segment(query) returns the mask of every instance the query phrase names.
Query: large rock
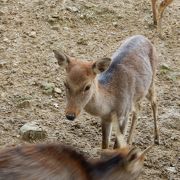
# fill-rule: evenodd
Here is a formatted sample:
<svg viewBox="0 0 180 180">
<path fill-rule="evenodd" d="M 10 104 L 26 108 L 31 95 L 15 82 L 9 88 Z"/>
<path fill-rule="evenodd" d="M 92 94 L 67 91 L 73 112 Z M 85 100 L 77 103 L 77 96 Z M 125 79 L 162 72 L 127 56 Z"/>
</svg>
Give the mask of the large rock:
<svg viewBox="0 0 180 180">
<path fill-rule="evenodd" d="M 20 128 L 20 134 L 23 140 L 30 141 L 36 141 L 44 139 L 47 137 L 47 132 L 41 127 L 40 126 L 37 122 L 29 122 L 25 124 Z"/>
</svg>

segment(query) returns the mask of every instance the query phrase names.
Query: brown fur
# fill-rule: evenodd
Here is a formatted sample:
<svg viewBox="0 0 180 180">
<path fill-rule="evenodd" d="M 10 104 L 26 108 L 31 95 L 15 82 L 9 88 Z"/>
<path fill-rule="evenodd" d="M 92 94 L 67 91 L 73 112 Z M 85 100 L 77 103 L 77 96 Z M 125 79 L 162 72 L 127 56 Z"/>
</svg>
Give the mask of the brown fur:
<svg viewBox="0 0 180 180">
<path fill-rule="evenodd" d="M 161 38 L 162 36 L 161 32 L 162 26 L 161 28 L 163 14 L 165 9 L 166 9 L 167 6 L 171 4 L 173 0 L 162 0 L 158 8 L 157 5 L 157 0 L 151 0 L 152 4 L 153 18 L 154 24 L 157 25 L 158 32 Z"/>
<path fill-rule="evenodd" d="M 0 180 L 95 180 L 99 179 L 108 180 L 132 180 L 137 178 L 142 170 L 144 158 L 144 154 L 134 149 L 130 151 L 126 148 L 121 150 L 116 150 L 103 153 L 108 154 L 108 158 L 105 160 L 99 160 L 95 162 L 92 162 L 85 159 L 84 156 L 73 150 L 67 147 L 61 145 L 53 144 L 37 144 L 35 145 L 25 145 L 20 147 L 16 147 L 5 149 L 0 151 Z"/>
<path fill-rule="evenodd" d="M 117 130 L 115 147 L 126 146 L 123 136 L 126 132 L 129 113 L 132 112 L 132 123 L 128 140 L 128 143 L 131 144 L 137 119 L 137 113 L 141 100 L 146 96 L 151 102 L 153 112 L 155 131 L 155 136 L 154 140 L 158 145 L 159 139 L 157 123 L 157 109 L 154 79 L 155 79 L 157 58 L 156 52 L 154 47 L 148 39 L 141 35 L 133 36 L 124 41 L 118 50 L 113 54 L 112 58 L 104 58 L 100 60 L 92 62 L 93 61 L 82 61 L 68 57 L 68 62 L 66 58 L 57 58 L 60 52 L 54 51 L 59 64 L 67 64 L 61 67 L 68 69 L 65 82 L 66 86 L 67 105 L 65 110 L 67 119 L 74 120 L 84 108 L 90 114 L 101 117 L 102 123 L 102 148 L 104 149 L 108 148 L 111 135 L 112 126 L 112 122 L 116 121 Z M 67 56 L 65 55 L 59 55 L 60 56 Z"/>
</svg>

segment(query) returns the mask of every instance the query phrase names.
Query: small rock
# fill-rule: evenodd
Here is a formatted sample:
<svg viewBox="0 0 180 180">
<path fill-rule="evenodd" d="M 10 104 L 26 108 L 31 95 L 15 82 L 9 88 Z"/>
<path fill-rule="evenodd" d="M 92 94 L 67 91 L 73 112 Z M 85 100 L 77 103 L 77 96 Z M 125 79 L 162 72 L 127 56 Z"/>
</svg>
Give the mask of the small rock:
<svg viewBox="0 0 180 180">
<path fill-rule="evenodd" d="M 67 7 L 65 8 L 71 12 L 79 12 L 78 8 L 74 7 Z"/>
<path fill-rule="evenodd" d="M 50 17 L 48 17 L 47 20 L 47 22 L 52 23 L 56 21 L 54 18 Z"/>
<path fill-rule="evenodd" d="M 171 70 L 169 66 L 168 65 L 164 63 L 164 64 L 161 65 L 161 69 L 167 70 Z"/>
<path fill-rule="evenodd" d="M 53 16 L 49 15 L 47 19 L 47 22 L 51 23 L 50 24 L 55 22 L 58 21 L 58 17 Z"/>
<path fill-rule="evenodd" d="M 30 107 L 30 101 L 29 100 L 26 100 L 19 102 L 17 105 L 18 108 L 26 108 Z"/>
<path fill-rule="evenodd" d="M 160 67 L 160 74 L 165 74 L 169 72 L 170 70 L 171 72 L 171 68 L 166 64 L 162 64 Z"/>
<path fill-rule="evenodd" d="M 67 31 L 71 30 L 67 27 L 62 28 L 66 31 Z"/>
<path fill-rule="evenodd" d="M 81 133 L 78 133 L 78 136 L 81 137 L 83 136 L 83 133 L 79 132 Z"/>
<path fill-rule="evenodd" d="M 5 13 L 2 11 L 0 11 L 0 16 L 3 16 Z"/>
<path fill-rule="evenodd" d="M 116 33 L 114 32 L 109 33 L 112 35 L 116 35 Z"/>
<path fill-rule="evenodd" d="M 54 93 L 55 92 L 59 94 L 63 93 L 61 92 L 63 91 L 59 88 L 55 87 L 54 89 Z"/>
<path fill-rule="evenodd" d="M 57 103 L 53 103 L 54 107 L 58 108 L 59 106 L 59 104 Z"/>
<path fill-rule="evenodd" d="M 59 26 L 54 26 L 53 25 L 52 30 L 54 30 L 58 31 L 59 30 Z"/>
<path fill-rule="evenodd" d="M 58 14 L 54 14 L 50 17 L 55 18 L 59 18 L 59 15 Z"/>
<path fill-rule="evenodd" d="M 36 33 L 35 31 L 31 31 L 29 34 L 30 37 L 35 38 L 37 34 Z"/>
<path fill-rule="evenodd" d="M 112 23 L 114 27 L 117 27 L 118 25 L 118 23 L 116 22 L 114 22 Z"/>
<path fill-rule="evenodd" d="M 81 37 L 77 42 L 77 44 L 84 45 L 88 45 L 88 44 L 87 40 Z"/>
<path fill-rule="evenodd" d="M 178 141 L 178 136 L 173 135 L 172 137 L 171 135 L 171 139 L 176 141 L 177 139 Z"/>
<path fill-rule="evenodd" d="M 6 37 L 4 37 L 3 42 L 5 42 L 9 43 L 11 41 Z"/>
<path fill-rule="evenodd" d="M 167 167 L 166 170 L 170 172 L 175 173 L 177 172 L 175 167 Z"/>
<path fill-rule="evenodd" d="M 119 18 L 117 19 L 122 19 L 124 17 L 121 15 L 116 16 Z"/>
<path fill-rule="evenodd" d="M 2 68 L 5 64 L 6 66 L 7 62 L 3 60 L 0 60 L 0 68 Z"/>
<path fill-rule="evenodd" d="M 86 17 L 86 15 L 82 14 L 80 16 L 81 19 L 85 19 Z"/>
<path fill-rule="evenodd" d="M 42 127 L 40 127 L 38 123 L 34 122 L 29 122 L 25 124 L 20 128 L 20 134 L 23 140 L 30 141 L 35 141 L 39 140 L 44 139 L 47 137 L 47 132 L 45 130 L 44 131 Z"/>
</svg>

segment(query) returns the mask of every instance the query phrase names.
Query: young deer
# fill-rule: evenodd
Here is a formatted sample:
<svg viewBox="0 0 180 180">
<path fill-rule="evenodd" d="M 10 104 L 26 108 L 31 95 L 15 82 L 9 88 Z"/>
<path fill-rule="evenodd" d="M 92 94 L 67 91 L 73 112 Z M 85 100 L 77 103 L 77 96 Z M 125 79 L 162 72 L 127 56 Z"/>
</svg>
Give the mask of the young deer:
<svg viewBox="0 0 180 180">
<path fill-rule="evenodd" d="M 157 145 L 159 142 L 159 137 L 157 123 L 157 110 L 156 97 L 154 87 L 155 87 L 154 83 L 156 67 L 156 60 L 157 60 L 155 48 L 148 39 L 140 35 L 136 35 L 127 39 L 113 55 L 112 58 L 105 58 L 95 61 L 83 61 L 70 57 L 63 53 L 56 51 L 54 53 L 59 65 L 63 68 L 65 68 L 67 73 L 65 82 L 67 102 L 65 113 L 68 120 L 74 120 L 80 113 L 83 109 L 93 115 L 101 117 L 102 129 L 102 148 L 104 149 L 108 148 L 112 129 L 112 122 L 114 121 L 118 122 L 118 136 L 116 139 L 115 147 L 124 146 L 126 145 L 122 135 L 125 134 L 128 120 L 129 113 L 132 112 L 132 123 L 128 140 L 131 145 L 133 132 L 135 128 L 137 116 L 137 110 L 138 110 L 140 101 L 146 96 L 151 102 L 154 120 L 154 141 Z"/>
<path fill-rule="evenodd" d="M 142 169 L 144 160 L 144 155 L 150 148 L 146 149 L 144 152 L 140 152 L 133 148 L 130 152 L 127 148 L 122 150 L 115 150 L 111 152 L 103 152 L 110 157 L 106 160 L 100 160 L 93 163 L 85 159 L 84 156 L 73 150 L 69 148 L 59 145 L 51 144 L 47 145 L 43 144 L 39 144 L 35 145 L 28 145 L 2 150 L 0 152 L 0 180 L 95 180 L 99 179 L 108 180 L 132 180 L 136 179 L 139 175 Z"/>
<path fill-rule="evenodd" d="M 173 0 L 162 0 L 157 10 L 157 4 L 156 6 L 157 0 L 151 0 L 152 4 L 153 18 L 154 24 L 157 25 L 158 32 L 161 38 L 161 26 L 163 13 L 167 6 L 172 3 Z"/>
</svg>

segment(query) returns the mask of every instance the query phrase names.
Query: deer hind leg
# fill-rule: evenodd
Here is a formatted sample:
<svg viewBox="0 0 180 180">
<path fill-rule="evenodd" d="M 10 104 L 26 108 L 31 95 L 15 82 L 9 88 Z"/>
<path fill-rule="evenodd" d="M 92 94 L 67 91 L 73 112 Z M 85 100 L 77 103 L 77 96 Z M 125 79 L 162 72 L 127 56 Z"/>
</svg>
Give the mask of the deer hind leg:
<svg viewBox="0 0 180 180">
<path fill-rule="evenodd" d="M 111 139 L 112 127 L 112 120 L 110 119 L 106 120 L 108 119 L 103 119 L 101 120 L 102 130 L 102 149 L 106 149 L 109 147 L 110 137 Z"/>
<path fill-rule="evenodd" d="M 162 23 L 162 19 L 164 11 L 169 4 L 172 3 L 173 0 L 165 0 L 161 2 L 158 9 L 157 25 L 157 28 L 159 36 L 162 37 L 161 29 Z"/>
<path fill-rule="evenodd" d="M 153 19 L 154 25 L 157 25 L 157 11 L 156 4 L 157 0 L 151 0 L 152 6 L 153 15 Z"/>
<path fill-rule="evenodd" d="M 134 132 L 136 127 L 137 121 L 137 116 L 138 112 L 140 109 L 140 104 L 138 103 L 134 106 L 136 107 L 133 107 L 132 118 L 132 120 L 131 124 L 128 138 L 127 143 L 130 145 L 132 145 L 133 138 L 135 133 Z"/>
<path fill-rule="evenodd" d="M 154 143 L 159 145 L 160 141 L 159 140 L 159 131 L 157 123 L 157 113 L 158 115 L 157 107 L 157 103 L 156 96 L 155 87 L 154 83 L 153 83 L 150 88 L 148 93 L 147 98 L 150 100 L 153 113 L 154 125 Z"/>
</svg>

